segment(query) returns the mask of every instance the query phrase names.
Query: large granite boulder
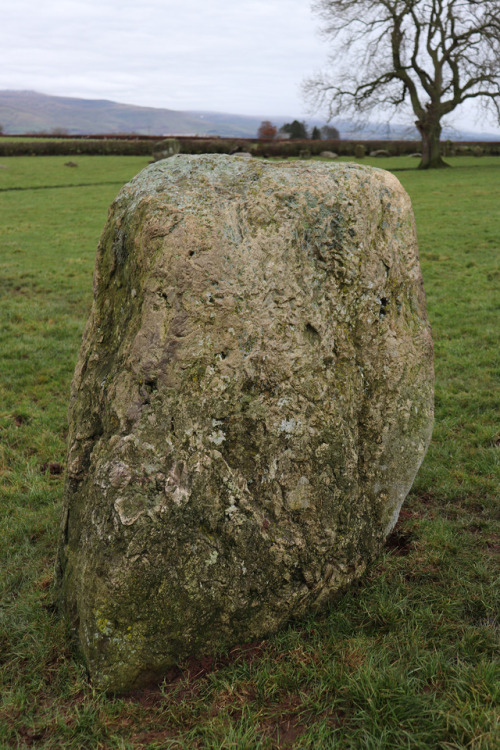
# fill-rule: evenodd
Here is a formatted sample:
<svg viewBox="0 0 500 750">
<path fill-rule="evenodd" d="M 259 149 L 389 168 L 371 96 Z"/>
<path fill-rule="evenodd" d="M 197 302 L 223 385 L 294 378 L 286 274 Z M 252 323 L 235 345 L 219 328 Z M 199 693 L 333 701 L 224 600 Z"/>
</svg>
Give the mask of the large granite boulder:
<svg viewBox="0 0 500 750">
<path fill-rule="evenodd" d="M 276 631 L 285 621 L 330 603 L 336 593 L 362 574 L 392 528 L 429 443 L 433 418 L 432 350 L 410 200 L 394 176 L 384 171 L 350 164 L 270 163 L 233 156 L 177 156 L 148 167 L 122 189 L 112 206 L 99 246 L 94 277 L 94 300 L 75 373 L 70 403 L 68 473 L 58 567 L 60 599 L 96 685 L 121 692 L 160 676 L 183 657 L 213 653 Z"/>
</svg>

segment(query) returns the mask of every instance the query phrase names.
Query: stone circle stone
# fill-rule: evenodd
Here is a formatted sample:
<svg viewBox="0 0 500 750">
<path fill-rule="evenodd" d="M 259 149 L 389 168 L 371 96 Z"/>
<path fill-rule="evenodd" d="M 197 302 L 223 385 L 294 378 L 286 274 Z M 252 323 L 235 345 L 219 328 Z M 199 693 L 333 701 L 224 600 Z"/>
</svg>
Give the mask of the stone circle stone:
<svg viewBox="0 0 500 750">
<path fill-rule="evenodd" d="M 154 145 L 152 153 L 154 161 L 164 160 L 180 153 L 180 142 L 175 138 L 168 138 L 159 142 Z"/>
<path fill-rule="evenodd" d="M 94 278 L 94 299 L 73 380 L 69 413 L 68 472 L 56 575 L 60 601 L 96 687 L 121 693 L 162 676 L 182 659 L 217 653 L 273 633 L 290 620 L 325 607 L 367 568 L 393 527 L 429 443 L 433 418 L 433 358 L 410 199 L 394 176 L 380 169 L 340 163 L 273 163 L 221 155 L 179 155 L 146 168 L 122 189 L 112 205 L 98 248 Z"/>
</svg>

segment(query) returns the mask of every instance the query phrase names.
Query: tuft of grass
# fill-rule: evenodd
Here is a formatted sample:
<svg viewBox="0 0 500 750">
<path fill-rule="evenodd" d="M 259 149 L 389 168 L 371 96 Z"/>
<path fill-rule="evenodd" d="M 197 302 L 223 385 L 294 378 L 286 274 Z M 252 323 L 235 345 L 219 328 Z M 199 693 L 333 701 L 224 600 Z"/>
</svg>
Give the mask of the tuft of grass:
<svg viewBox="0 0 500 750">
<path fill-rule="evenodd" d="M 159 686 L 122 699 L 96 694 L 70 647 L 65 628 L 53 610 L 51 588 L 62 491 L 69 386 L 91 297 L 91 277 L 98 238 L 110 203 L 121 185 L 147 164 L 145 158 L 78 157 L 78 169 L 64 167 L 65 157 L 1 159 L 9 168 L 0 172 L 0 224 L 2 228 L 0 263 L 0 494 L 2 513 L 0 547 L 0 748 L 105 748 L 125 750 L 297 748 L 490 750 L 500 746 L 499 704 L 499 611 L 498 564 L 500 549 L 498 506 L 500 432 L 499 426 L 500 239 L 498 229 L 499 159 L 449 158 L 455 169 L 421 173 L 413 159 L 364 159 L 362 163 L 394 169 L 412 198 L 417 222 L 421 259 L 436 350 L 436 424 L 432 444 L 397 526 L 382 555 L 363 579 L 323 615 L 302 620 L 265 642 L 234 650 L 224 658 L 183 664 Z"/>
</svg>

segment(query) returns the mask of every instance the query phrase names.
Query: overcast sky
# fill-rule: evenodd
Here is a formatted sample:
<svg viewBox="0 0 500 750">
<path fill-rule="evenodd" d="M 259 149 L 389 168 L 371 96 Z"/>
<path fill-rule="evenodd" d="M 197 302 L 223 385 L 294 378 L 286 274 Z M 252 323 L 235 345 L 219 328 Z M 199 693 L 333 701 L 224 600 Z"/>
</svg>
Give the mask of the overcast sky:
<svg viewBox="0 0 500 750">
<path fill-rule="evenodd" d="M 280 115 L 308 118 L 308 111 L 300 93 L 300 82 L 323 66 L 329 49 L 317 34 L 318 21 L 312 14 L 308 0 L 147 0 L 3 0 L 1 13 L 2 41 L 0 47 L 0 89 L 27 89 L 49 94 L 90 98 L 103 98 L 131 104 L 186 110 L 208 110 L 270 117 Z M 483 129 L 475 122 L 472 113 L 452 118 L 454 126 L 497 131 L 492 122 Z"/>
</svg>

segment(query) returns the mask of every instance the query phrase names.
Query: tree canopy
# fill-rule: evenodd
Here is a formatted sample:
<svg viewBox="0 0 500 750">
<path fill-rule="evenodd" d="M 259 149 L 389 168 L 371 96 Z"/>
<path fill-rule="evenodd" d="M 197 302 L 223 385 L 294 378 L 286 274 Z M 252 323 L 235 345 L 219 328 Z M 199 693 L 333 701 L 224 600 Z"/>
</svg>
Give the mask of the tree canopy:
<svg viewBox="0 0 500 750">
<path fill-rule="evenodd" d="M 340 135 L 338 130 L 334 125 L 328 124 L 330 125 L 325 125 L 321 127 L 321 136 L 323 140 L 336 140 L 340 139 Z"/>
<path fill-rule="evenodd" d="M 443 118 L 469 99 L 479 99 L 481 104 L 492 109 L 500 120 L 500 0 L 317 0 L 312 9 L 321 17 L 323 35 L 333 43 L 328 71 L 305 82 L 304 87 L 307 98 L 318 108 L 327 108 L 329 116 L 378 111 L 397 110 L 409 102 L 416 118 L 415 124 L 422 138 L 422 168 L 445 166 L 441 158 L 439 143 Z"/>
<path fill-rule="evenodd" d="M 295 119 L 290 123 L 286 123 L 280 128 L 280 132 L 288 134 L 291 139 L 307 139 L 308 137 L 307 124 L 303 121 L 299 121 Z"/>
<path fill-rule="evenodd" d="M 270 122 L 266 120 L 267 121 L 262 121 L 258 129 L 257 135 L 258 139 L 263 140 L 272 140 L 276 137 L 277 133 L 277 127 Z"/>
</svg>

